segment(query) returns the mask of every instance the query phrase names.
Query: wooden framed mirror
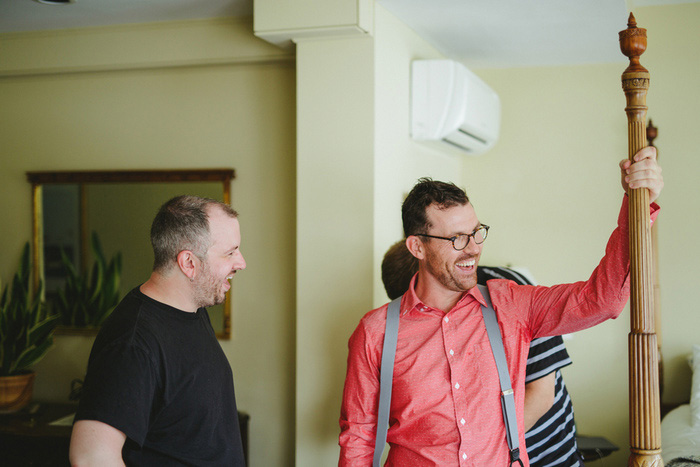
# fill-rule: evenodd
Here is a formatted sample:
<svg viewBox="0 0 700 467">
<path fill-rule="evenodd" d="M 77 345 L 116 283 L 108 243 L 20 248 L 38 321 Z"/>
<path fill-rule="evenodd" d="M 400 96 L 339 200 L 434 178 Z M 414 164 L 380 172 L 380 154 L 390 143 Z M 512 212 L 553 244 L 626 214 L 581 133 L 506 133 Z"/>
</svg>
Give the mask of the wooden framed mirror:
<svg viewBox="0 0 700 467">
<path fill-rule="evenodd" d="M 106 262 L 119 256 L 121 260 L 121 273 L 117 274 L 119 281 L 119 299 L 150 277 L 153 261 L 153 255 L 150 243 L 150 226 L 157 211 L 165 201 L 182 194 L 196 195 L 230 203 L 230 184 L 235 175 L 234 169 L 184 169 L 174 170 L 85 171 L 27 172 L 27 178 L 32 186 L 34 280 L 36 285 L 43 280 L 47 304 L 55 307 L 61 293 L 65 294 L 67 289 L 66 280 L 69 275 L 66 261 L 72 264 L 78 275 L 88 283 L 100 255 L 95 256 L 93 236 L 97 238 Z M 229 291 L 223 304 L 207 308 L 218 339 L 230 339 L 230 308 L 231 300 Z M 98 327 L 83 320 L 66 320 L 55 332 L 65 334 L 89 334 L 97 332 Z"/>
</svg>

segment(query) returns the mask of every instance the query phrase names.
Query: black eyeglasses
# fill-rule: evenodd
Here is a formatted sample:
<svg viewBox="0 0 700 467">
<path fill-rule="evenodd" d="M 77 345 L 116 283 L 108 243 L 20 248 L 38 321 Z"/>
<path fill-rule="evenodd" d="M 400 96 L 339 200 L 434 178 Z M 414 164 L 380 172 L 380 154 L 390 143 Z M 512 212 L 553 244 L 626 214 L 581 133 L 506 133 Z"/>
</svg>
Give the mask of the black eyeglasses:
<svg viewBox="0 0 700 467">
<path fill-rule="evenodd" d="M 451 237 L 450 238 L 446 237 L 435 236 L 427 234 L 415 234 L 416 236 L 420 236 L 451 241 L 454 249 L 458 251 L 464 250 L 468 245 L 472 237 L 477 245 L 484 242 L 488 234 L 489 226 L 483 224 L 470 234 L 462 234 Z"/>
</svg>

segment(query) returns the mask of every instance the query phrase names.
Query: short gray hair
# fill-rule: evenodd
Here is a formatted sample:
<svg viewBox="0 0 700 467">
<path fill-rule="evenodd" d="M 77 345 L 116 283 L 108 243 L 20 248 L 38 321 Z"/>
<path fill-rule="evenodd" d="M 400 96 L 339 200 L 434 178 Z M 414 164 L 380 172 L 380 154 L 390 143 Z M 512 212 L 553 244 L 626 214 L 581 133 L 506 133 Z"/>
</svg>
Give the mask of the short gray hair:
<svg viewBox="0 0 700 467">
<path fill-rule="evenodd" d="M 210 246 L 208 210 L 216 206 L 232 218 L 238 218 L 237 212 L 228 205 L 217 200 L 189 195 L 182 195 L 171 199 L 162 205 L 155 217 L 151 227 L 150 236 L 154 254 L 154 271 L 165 271 L 172 267 L 179 253 L 185 250 L 191 251 L 203 261 Z"/>
</svg>

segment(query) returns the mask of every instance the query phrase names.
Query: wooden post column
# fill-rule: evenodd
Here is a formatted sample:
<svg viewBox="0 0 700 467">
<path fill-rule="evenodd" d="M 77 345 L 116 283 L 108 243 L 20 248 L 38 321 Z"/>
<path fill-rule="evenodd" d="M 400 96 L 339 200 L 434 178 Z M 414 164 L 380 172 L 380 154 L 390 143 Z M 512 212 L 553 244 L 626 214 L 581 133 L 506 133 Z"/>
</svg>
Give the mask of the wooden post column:
<svg viewBox="0 0 700 467">
<path fill-rule="evenodd" d="M 629 357 L 630 451 L 629 466 L 664 466 L 661 458 L 660 413 L 657 344 L 654 324 L 653 273 L 648 189 L 629 190 L 629 209 L 631 296 L 631 331 L 629 335 Z M 630 59 L 630 64 L 622 75 L 622 85 L 627 101 L 629 159 L 646 145 L 646 96 L 649 85 L 649 73 L 638 61 L 646 48 L 646 29 L 637 28 L 635 17 L 630 13 L 628 28 L 619 33 L 621 52 Z"/>
</svg>

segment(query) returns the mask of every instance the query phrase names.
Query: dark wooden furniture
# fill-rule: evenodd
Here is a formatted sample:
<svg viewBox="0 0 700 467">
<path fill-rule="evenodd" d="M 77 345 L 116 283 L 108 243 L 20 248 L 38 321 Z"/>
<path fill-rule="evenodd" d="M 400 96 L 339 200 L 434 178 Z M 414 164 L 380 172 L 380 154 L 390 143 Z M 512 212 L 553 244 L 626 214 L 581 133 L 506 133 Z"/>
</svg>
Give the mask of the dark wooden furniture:
<svg viewBox="0 0 700 467">
<path fill-rule="evenodd" d="M 11 467 L 39 466 L 44 467 L 69 466 L 68 457 L 68 450 L 72 426 L 55 426 L 49 425 L 54 421 L 74 413 L 76 408 L 74 404 L 45 403 L 47 404 L 32 403 L 21 411 L 11 414 L 0 414 L 0 451 L 2 455 L 2 464 Z"/>
<path fill-rule="evenodd" d="M 603 458 L 609 455 L 613 452 L 619 450 L 619 447 L 615 445 L 604 437 L 592 436 L 584 436 L 578 435 L 576 439 L 579 450 L 586 464 L 593 461 Z"/>
<path fill-rule="evenodd" d="M 69 466 L 68 454 L 72 425 L 62 426 L 51 425 L 57 420 L 75 413 L 77 405 L 65 403 L 32 403 L 21 411 L 11 414 L 0 414 L 0 464 L 4 467 L 59 467 Z M 239 421 L 246 464 L 248 464 L 248 428 L 250 416 L 243 412 L 239 412 Z"/>
</svg>

